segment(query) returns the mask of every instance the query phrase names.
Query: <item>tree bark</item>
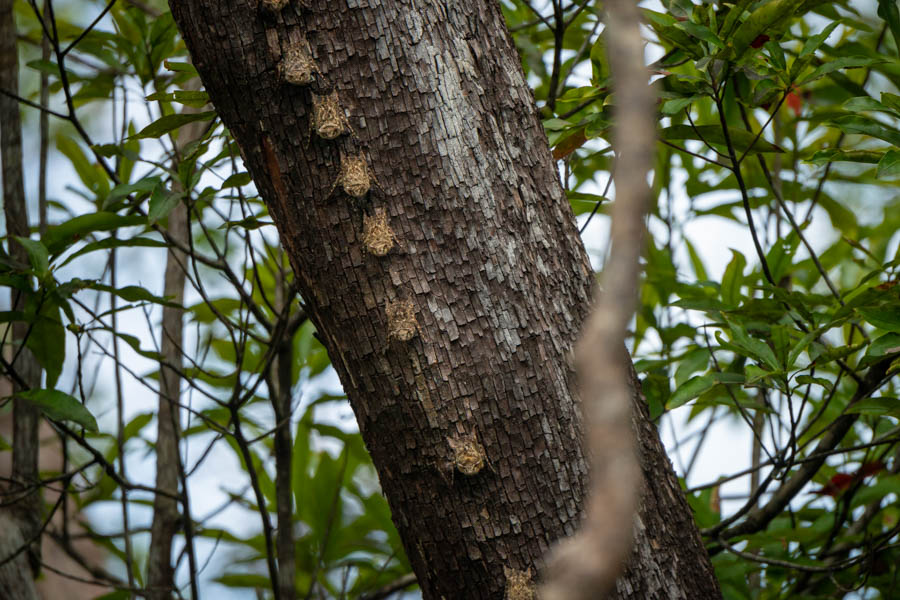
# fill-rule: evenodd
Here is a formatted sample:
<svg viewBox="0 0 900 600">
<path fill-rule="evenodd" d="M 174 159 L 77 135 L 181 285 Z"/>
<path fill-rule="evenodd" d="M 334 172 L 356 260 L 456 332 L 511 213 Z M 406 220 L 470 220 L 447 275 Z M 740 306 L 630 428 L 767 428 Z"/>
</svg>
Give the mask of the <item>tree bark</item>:
<svg viewBox="0 0 900 600">
<path fill-rule="evenodd" d="M 308 6 L 244 0 L 195 0 L 170 4 L 210 98 L 241 147 L 250 172 L 276 223 L 313 321 L 322 336 L 353 407 L 425 598 L 502 598 L 513 585 L 528 588 L 552 543 L 573 533 L 583 513 L 586 465 L 581 443 L 582 419 L 573 391 L 572 347 L 588 311 L 593 277 L 516 53 L 496 2 L 309 0 Z M 720 596 L 706 553 L 631 370 L 640 458 L 646 482 L 635 523 L 636 545 L 630 566 L 617 585 L 619 598 L 714 598 Z M 350 127 L 334 141 L 313 134 L 307 146 L 312 103 L 335 90 Z M 361 153 L 372 187 L 360 202 L 349 195 L 365 187 L 346 168 Z M 291 49 L 316 61 L 309 77 L 281 62 Z M 393 235 L 374 236 L 372 225 L 382 215 Z"/>
<path fill-rule="evenodd" d="M 158 494 L 154 496 L 151 538 L 147 561 L 147 600 L 164 600 L 170 598 L 175 587 L 172 559 L 173 540 L 180 527 L 181 516 L 175 497 L 179 491 L 179 443 L 181 431 L 180 413 L 183 329 L 183 310 L 174 306 L 164 306 L 162 320 L 160 350 L 163 360 L 160 364 L 160 389 L 158 397 L 156 487 L 170 495 Z M 163 294 L 178 304 L 183 303 L 187 263 L 185 253 L 171 246 L 167 253 Z M 171 239 L 187 245 L 190 233 L 190 221 L 187 204 L 180 202 L 168 215 L 167 231 Z M 175 155 L 171 170 L 177 173 L 182 149 L 202 136 L 205 124 L 195 122 L 181 128 L 175 141 Z M 173 180 L 173 191 L 183 191 L 180 182 Z M 182 112 L 187 113 L 198 111 L 187 105 Z"/>
<path fill-rule="evenodd" d="M 148 553 L 147 574 L 147 599 L 161 600 L 170 598 L 174 589 L 174 569 L 172 565 L 172 551 L 173 539 L 179 528 L 180 515 L 177 500 L 173 497 L 179 493 L 178 476 L 180 421 L 180 389 L 181 379 L 179 373 L 182 362 L 182 310 L 168 306 L 163 308 L 161 354 L 165 359 L 160 366 L 160 387 L 157 418 L 156 487 L 170 495 L 158 494 L 154 496 L 150 547 Z M 164 294 L 179 303 L 183 300 L 185 280 L 184 267 L 185 255 L 175 248 L 169 248 L 164 279 Z M 168 220 L 168 233 L 176 239 L 185 240 L 188 234 L 188 209 L 181 203 L 170 212 Z"/>
<path fill-rule="evenodd" d="M 38 463 L 40 413 L 34 405 L 20 398 L 13 398 L 13 436 L 12 481 L 0 496 L 0 589 L 8 590 L 11 598 L 25 600 L 37 597 L 32 576 L 40 567 L 41 504 Z M 19 105 L 15 97 L 18 93 L 18 53 L 12 0 L 0 0 L 0 88 L 8 94 L 0 94 L 0 158 L 3 205 L 10 257 L 26 266 L 29 262 L 27 251 L 12 236 L 29 237 L 30 231 L 24 184 L 21 127 Z M 22 322 L 12 323 L 10 367 L 18 376 L 11 378 L 13 392 L 22 391 L 23 386 L 16 382 L 23 382 L 30 388 L 41 387 L 41 368 L 31 351 L 23 347 L 29 334 L 29 324 Z M 10 309 L 24 311 L 26 296 L 23 292 L 11 288 Z M 28 544 L 28 551 L 22 551 L 21 544 Z"/>
</svg>

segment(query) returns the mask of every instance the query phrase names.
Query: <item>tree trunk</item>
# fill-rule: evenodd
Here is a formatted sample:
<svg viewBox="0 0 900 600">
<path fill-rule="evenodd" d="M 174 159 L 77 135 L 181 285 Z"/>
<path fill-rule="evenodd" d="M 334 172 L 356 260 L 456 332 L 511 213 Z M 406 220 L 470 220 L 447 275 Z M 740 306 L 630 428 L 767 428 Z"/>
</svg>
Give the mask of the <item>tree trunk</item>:
<svg viewBox="0 0 900 600">
<path fill-rule="evenodd" d="M 276 222 L 312 319 L 322 336 L 353 407 L 425 598 L 502 598 L 507 587 L 536 573 L 552 543 L 573 533 L 583 511 L 586 465 L 581 444 L 581 416 L 574 396 L 570 352 L 588 310 L 593 277 L 514 48 L 496 2 L 334 1 L 309 0 L 308 7 L 276 0 L 195 0 L 170 4 L 210 98 L 241 147 L 249 169 Z M 655 429 L 636 390 L 638 444 L 647 485 L 642 495 L 632 563 L 617 585 L 619 598 L 714 598 L 720 595 L 706 553 Z M 321 111 L 315 128 L 327 134 L 329 125 L 344 133 L 332 141 L 310 132 L 311 106 L 335 90 L 350 127 Z M 365 169 L 352 169 L 357 155 L 365 157 Z M 363 195 L 366 174 L 371 175 L 371 191 Z"/>
<path fill-rule="evenodd" d="M 38 467 L 40 413 L 36 406 L 23 399 L 13 398 L 13 442 L 11 482 L 0 487 L 0 587 L 13 600 L 27 600 L 37 597 L 33 578 L 40 568 L 41 528 L 41 501 Z M 0 178 L 2 182 L 2 198 L 9 255 L 21 264 L 27 265 L 29 261 L 27 251 L 13 236 L 28 238 L 30 234 L 23 170 L 21 126 L 18 102 L 15 97 L 18 93 L 18 54 L 16 44 L 16 32 L 12 0 L 0 0 L 0 88 L 7 94 L 0 94 Z M 15 378 L 4 370 L 4 376 L 9 376 L 13 393 L 41 386 L 41 368 L 31 351 L 23 347 L 30 332 L 30 326 L 23 322 L 12 323 L 12 336 L 3 335 L 3 340 L 10 339 L 9 370 L 15 373 Z M 11 287 L 10 310 L 25 310 L 26 295 Z"/>
<path fill-rule="evenodd" d="M 183 332 L 183 310 L 173 306 L 165 306 L 162 311 L 162 321 L 160 349 L 163 360 L 160 364 L 160 384 L 157 419 L 156 488 L 167 491 L 169 495 L 158 494 L 154 496 L 151 539 L 147 560 L 147 600 L 165 600 L 171 598 L 175 585 L 175 570 L 172 564 L 173 540 L 180 528 L 180 515 L 177 501 L 173 496 L 178 495 L 180 466 L 179 441 L 181 433 L 180 402 Z M 163 294 L 179 304 L 184 300 L 186 259 L 184 252 L 170 246 L 167 253 Z M 168 214 L 167 231 L 170 238 L 187 246 L 190 233 L 190 220 L 187 205 L 181 202 Z M 190 143 L 200 139 L 206 124 L 195 122 L 181 128 L 175 139 L 175 156 L 170 170 L 177 172 L 183 149 Z M 176 179 L 173 183 L 174 191 L 183 192 L 181 184 Z M 194 108 L 186 105 L 182 113 L 199 112 Z M 194 78 L 189 85 L 193 88 L 200 85 Z"/>
</svg>

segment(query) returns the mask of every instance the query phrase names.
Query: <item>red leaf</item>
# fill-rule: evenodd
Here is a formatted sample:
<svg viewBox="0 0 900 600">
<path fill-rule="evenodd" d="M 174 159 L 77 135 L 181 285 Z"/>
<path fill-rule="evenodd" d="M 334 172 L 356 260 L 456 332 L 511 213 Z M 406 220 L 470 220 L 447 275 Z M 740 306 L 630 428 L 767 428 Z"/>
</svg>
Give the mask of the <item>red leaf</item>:
<svg viewBox="0 0 900 600">
<path fill-rule="evenodd" d="M 769 36 L 765 34 L 760 34 L 751 42 L 750 46 L 754 48 L 759 48 L 763 46 L 766 42 L 770 40 Z"/>
<path fill-rule="evenodd" d="M 832 497 L 836 497 L 846 490 L 854 480 L 854 476 L 846 473 L 836 473 L 824 487 L 813 492 L 815 495 L 828 495 Z"/>
<path fill-rule="evenodd" d="M 828 495 L 832 497 L 836 497 L 848 489 L 853 482 L 878 473 L 885 469 L 885 464 L 880 461 L 871 461 L 863 464 L 859 470 L 853 475 L 845 473 L 836 473 L 823 488 L 811 492 L 817 495 Z"/>
<path fill-rule="evenodd" d="M 796 116 L 800 116 L 802 109 L 802 99 L 794 92 L 792 91 L 787 94 L 786 99 L 786 103 Z"/>
<path fill-rule="evenodd" d="M 858 474 L 862 477 L 865 477 L 879 473 L 885 469 L 885 464 L 880 461 L 871 461 L 863 464 Z"/>
<path fill-rule="evenodd" d="M 561 160 L 582 146 L 587 140 L 583 127 L 560 142 L 553 148 L 552 155 L 554 160 Z"/>
</svg>

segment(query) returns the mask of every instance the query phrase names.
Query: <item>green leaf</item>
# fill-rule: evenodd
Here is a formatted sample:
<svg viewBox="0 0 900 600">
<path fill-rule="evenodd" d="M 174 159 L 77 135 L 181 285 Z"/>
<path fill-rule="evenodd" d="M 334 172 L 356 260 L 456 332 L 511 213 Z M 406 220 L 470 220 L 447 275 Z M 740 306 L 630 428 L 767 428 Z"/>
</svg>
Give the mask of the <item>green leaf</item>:
<svg viewBox="0 0 900 600">
<path fill-rule="evenodd" d="M 881 503 L 885 497 L 900 491 L 900 475 L 886 473 L 882 473 L 877 479 L 867 479 L 866 484 L 861 487 L 852 499 L 850 505 L 852 510 L 858 507 L 876 502 Z M 890 411 L 895 414 L 892 416 L 897 416 L 895 411 Z M 890 519 L 885 513 L 885 519 Z"/>
<path fill-rule="evenodd" d="M 783 88 L 776 81 L 769 79 L 763 79 L 756 84 L 753 88 L 751 99 L 753 106 L 760 106 L 771 103 L 776 101 L 778 97 L 784 93 Z"/>
<path fill-rule="evenodd" d="M 803 4 L 804 0 L 774 0 L 761 5 L 755 9 L 745 21 L 738 26 L 732 38 L 732 45 L 734 49 L 734 58 L 739 60 L 750 48 L 752 43 L 761 35 L 767 35 L 774 39 L 774 32 L 787 21 L 799 7 Z"/>
<path fill-rule="evenodd" d="M 797 58 L 803 58 L 807 56 L 812 55 L 831 34 L 836 27 L 841 24 L 841 20 L 837 20 L 831 22 L 822 32 L 809 37 L 803 47 Z"/>
<path fill-rule="evenodd" d="M 833 148 L 816 151 L 806 162 L 816 163 L 839 162 L 837 161 L 876 164 L 880 162 L 884 156 L 884 152 L 865 150 L 845 150 Z"/>
<path fill-rule="evenodd" d="M 716 339 L 725 345 L 736 346 L 745 352 L 742 353 L 767 366 L 774 371 L 779 370 L 780 365 L 771 347 L 761 340 L 751 337 L 743 326 L 734 319 L 726 317 L 725 320 L 728 325 L 728 330 L 732 337 L 732 343 L 730 344 L 721 338 L 721 333 L 716 330 Z"/>
<path fill-rule="evenodd" d="M 140 433 L 140 431 L 152 421 L 154 413 L 140 413 L 133 418 L 130 422 L 125 425 L 122 434 L 123 440 L 127 441 Z"/>
<path fill-rule="evenodd" d="M 698 24 L 691 21 L 685 21 L 681 22 L 676 22 L 674 26 L 686 32 L 690 35 L 696 38 L 709 43 L 719 48 L 724 48 L 725 44 L 717 35 L 704 25 Z"/>
<path fill-rule="evenodd" d="M 88 287 L 100 291 L 111 293 L 129 302 L 149 302 L 171 307 L 180 308 L 180 305 L 154 295 L 145 288 L 138 286 L 127 286 L 120 288 L 115 288 L 108 285 L 95 282 L 91 282 Z"/>
<path fill-rule="evenodd" d="M 834 120 L 833 123 L 839 128 L 846 133 L 855 134 L 862 134 L 884 140 L 896 146 L 900 146 L 900 131 L 866 116 L 860 115 L 848 115 Z"/>
<path fill-rule="evenodd" d="M 817 342 L 810 343 L 810 354 L 817 365 L 823 365 L 831 361 L 842 359 L 854 354 L 867 345 L 865 342 L 849 345 L 834 347 L 826 347 Z M 900 340 L 896 343 L 900 346 Z M 886 334 L 890 336 L 896 334 Z"/>
<path fill-rule="evenodd" d="M 47 249 L 41 241 L 32 240 L 26 237 L 18 236 L 14 236 L 18 243 L 25 249 L 32 267 L 35 273 L 39 279 L 43 279 L 49 272 L 49 254 Z"/>
<path fill-rule="evenodd" d="M 148 218 L 151 223 L 155 223 L 164 218 L 175 208 L 184 196 L 183 192 L 173 192 L 167 189 L 163 186 L 158 186 L 154 191 L 150 199 L 149 205 Z"/>
<path fill-rule="evenodd" d="M 118 201 L 132 194 L 138 193 L 138 197 L 142 198 L 153 191 L 160 184 L 161 180 L 158 176 L 146 177 L 136 182 L 128 184 L 119 184 L 113 188 L 104 203 L 104 208 L 108 208 Z"/>
<path fill-rule="evenodd" d="M 832 60 L 826 62 L 814 70 L 812 73 L 797 84 L 798 86 L 802 86 L 829 74 L 842 69 L 864 67 L 883 62 L 882 60 L 866 57 L 856 56 L 858 57 L 842 57 Z"/>
<path fill-rule="evenodd" d="M 71 162 L 83 184 L 100 199 L 104 199 L 109 192 L 109 182 L 108 178 L 100 166 L 88 159 L 78 143 L 68 136 L 60 135 L 57 140 L 57 147 Z"/>
<path fill-rule="evenodd" d="M 831 197 L 824 194 L 820 197 L 819 205 L 826 211 L 833 226 L 840 230 L 846 236 L 852 236 L 856 235 L 858 227 L 858 222 L 854 213 L 846 208 L 843 204 Z"/>
<path fill-rule="evenodd" d="M 675 18 L 670 15 L 653 11 L 644 8 L 642 11 L 647 20 L 648 24 L 654 29 L 661 40 L 669 43 L 675 47 L 680 49 L 695 57 L 699 57 L 704 55 L 703 50 L 694 37 L 688 34 L 682 29 L 676 26 L 679 22 Z"/>
<path fill-rule="evenodd" d="M 185 73 L 193 77 L 198 77 L 198 74 L 193 64 L 186 62 L 182 62 L 165 60 L 163 64 L 165 68 L 171 71 Z"/>
<path fill-rule="evenodd" d="M 227 178 L 220 187 L 223 189 L 233 187 L 241 187 L 249 184 L 252 180 L 250 174 L 246 172 L 238 172 L 240 173 L 235 173 Z"/>
<path fill-rule="evenodd" d="M 882 92 L 880 97 L 882 104 L 888 107 L 895 112 L 900 113 L 900 96 L 887 92 Z"/>
<path fill-rule="evenodd" d="M 92 432 L 98 432 L 97 422 L 93 416 L 76 398 L 62 391 L 50 389 L 38 389 L 18 392 L 17 396 L 36 406 L 46 415 L 53 420 L 73 422 Z"/>
<path fill-rule="evenodd" d="M 780 240 L 773 244 L 766 256 L 766 260 L 774 280 L 779 281 L 793 269 L 793 259 L 795 255 L 795 251 L 800 242 L 799 236 L 793 230 L 785 239 Z"/>
<path fill-rule="evenodd" d="M 144 128 L 133 137 L 140 139 L 153 138 L 158 138 L 177 129 L 182 126 L 194 122 L 212 120 L 216 115 L 216 111 L 206 111 L 197 113 L 179 113 L 166 115 L 155 121 Z"/>
<path fill-rule="evenodd" d="M 64 266 L 79 256 L 96 251 L 123 247 L 130 248 L 139 247 L 166 248 L 167 244 L 163 241 L 139 236 L 134 238 L 122 239 L 113 237 L 109 237 L 86 245 L 77 251 L 68 256 L 59 266 Z"/>
<path fill-rule="evenodd" d="M 62 369 L 65 358 L 65 329 L 62 324 L 59 306 L 45 299 L 40 305 L 40 310 L 31 323 L 26 345 L 46 372 L 47 387 L 55 386 Z"/>
<path fill-rule="evenodd" d="M 761 381 L 769 378 L 772 374 L 772 372 L 763 369 L 753 363 L 745 365 L 745 377 L 747 385 L 755 385 Z"/>
<path fill-rule="evenodd" d="M 225 586 L 235 588 L 253 588 L 263 590 L 270 589 L 272 585 L 268 577 L 263 575 L 255 574 L 247 574 L 232 573 L 225 574 L 213 580 Z"/>
<path fill-rule="evenodd" d="M 794 59 L 791 64 L 788 74 L 787 81 L 789 83 L 794 83 L 801 73 L 805 72 L 808 67 L 812 64 L 815 59 L 815 56 L 806 56 L 806 57 Z"/>
<path fill-rule="evenodd" d="M 807 385 L 818 385 L 830 392 L 833 388 L 833 384 L 830 380 L 820 377 L 814 377 L 807 375 L 800 375 L 795 380 L 798 386 Z"/>
<path fill-rule="evenodd" d="M 661 108 L 661 112 L 668 115 L 677 114 L 685 108 L 689 106 L 695 101 L 701 98 L 701 96 L 692 96 L 684 98 L 676 98 L 665 101 Z"/>
<path fill-rule="evenodd" d="M 746 374 L 730 372 L 713 372 L 712 375 L 714 379 L 717 383 L 730 384 L 742 384 L 746 382 Z"/>
<path fill-rule="evenodd" d="M 888 150 L 881 159 L 878 164 L 876 176 L 879 178 L 890 177 L 895 177 L 900 175 L 900 151 L 896 150 Z"/>
<path fill-rule="evenodd" d="M 868 96 L 858 96 L 848 100 L 843 104 L 843 108 L 849 111 L 856 112 L 881 112 L 900 117 L 897 111 Z"/>
<path fill-rule="evenodd" d="M 196 108 L 200 108 L 209 103 L 208 92 L 200 90 L 176 90 L 173 92 L 156 92 L 144 98 L 149 101 L 155 101 L 174 102 L 190 106 Z"/>
<path fill-rule="evenodd" d="M 575 214 L 579 215 L 592 212 L 596 209 L 602 214 L 605 212 L 602 208 L 597 208 L 598 204 L 602 206 L 603 204 L 608 202 L 609 198 L 602 196 L 583 192 L 567 191 L 566 194 Z"/>
<path fill-rule="evenodd" d="M 686 245 L 693 270 L 695 275 L 698 280 L 704 281 L 708 279 L 708 275 L 704 264 L 700 256 L 696 250 L 693 243 L 685 237 L 684 240 Z"/>
<path fill-rule="evenodd" d="M 610 73 L 608 60 L 606 53 L 606 36 L 598 35 L 596 42 L 591 46 L 590 59 L 592 66 L 592 83 L 597 86 L 610 77 Z"/>
<path fill-rule="evenodd" d="M 785 71 L 787 67 L 786 61 L 783 50 L 778 42 L 768 41 L 764 45 L 773 66 L 780 71 Z"/>
<path fill-rule="evenodd" d="M 687 125 L 673 125 L 662 129 L 661 138 L 668 141 L 691 140 L 704 141 L 722 146 L 727 145 L 722 127 L 715 125 L 702 125 L 694 127 Z M 751 153 L 784 152 L 781 148 L 767 141 L 761 136 L 757 139 L 756 135 L 744 130 L 729 128 L 728 133 L 731 142 L 739 153 L 745 153 L 752 146 Z"/>
<path fill-rule="evenodd" d="M 743 271 L 746 266 L 746 260 L 741 253 L 731 248 L 732 255 L 732 259 L 727 266 L 722 278 L 721 293 L 723 301 L 730 306 L 737 307 L 741 301 L 741 288 L 744 280 Z"/>
<path fill-rule="evenodd" d="M 26 66 L 42 73 L 53 76 L 58 78 L 60 75 L 59 69 L 57 64 L 51 61 L 39 59 L 27 62 Z"/>
<path fill-rule="evenodd" d="M 74 217 L 59 225 L 49 227 L 42 239 L 51 255 L 57 256 L 74 243 L 95 232 L 116 230 L 126 227 L 146 224 L 146 219 L 138 215 L 121 215 L 111 212 L 98 211 L 94 213 Z M 115 190 L 110 195 L 114 194 Z"/>
<path fill-rule="evenodd" d="M 682 386 L 689 378 L 694 373 L 700 370 L 704 370 L 708 367 L 710 356 L 709 350 L 705 348 L 696 348 L 683 356 L 679 363 L 675 373 L 674 381 L 676 387 Z"/>
<path fill-rule="evenodd" d="M 893 308 L 862 308 L 857 310 L 867 322 L 883 330 L 900 333 L 900 310 Z"/>
<path fill-rule="evenodd" d="M 556 118 L 552 118 L 543 121 L 542 123 L 546 131 L 559 131 L 564 130 L 570 128 L 574 126 L 574 124 L 568 121 Z"/>
<path fill-rule="evenodd" d="M 786 368 L 790 369 L 794 366 L 801 353 L 805 351 L 813 341 L 823 334 L 823 329 L 817 329 L 804 335 L 791 349 L 786 362 Z"/>
<path fill-rule="evenodd" d="M 896 398 L 882 397 L 880 398 L 868 398 L 860 400 L 848 408 L 846 412 L 851 413 L 875 416 L 890 416 L 900 418 L 900 401 Z"/>
<path fill-rule="evenodd" d="M 713 387 L 716 383 L 713 374 L 705 374 L 707 375 L 693 377 L 684 384 L 676 389 L 667 403 L 666 408 L 670 410 L 677 408 L 696 398 Z"/>
<path fill-rule="evenodd" d="M 144 350 L 141 348 L 140 341 L 137 337 L 119 332 L 115 332 L 109 328 L 109 331 L 125 342 L 136 352 L 144 357 L 159 361 L 165 358 L 158 352 L 148 350 Z"/>
<path fill-rule="evenodd" d="M 26 321 L 27 319 L 26 314 L 22 311 L 0 311 L 0 323 L 6 323 L 20 321 Z"/>
<path fill-rule="evenodd" d="M 725 19 L 720 32 L 719 32 L 723 39 L 730 39 L 735 28 L 740 23 L 740 19 L 745 11 L 754 3 L 754 0 L 739 0 L 735 6 L 731 7 Z"/>
<path fill-rule="evenodd" d="M 900 49 L 900 8 L 898 8 L 897 0 L 878 0 L 878 5 L 877 14 L 888 24 L 895 42 L 895 47 Z"/>
<path fill-rule="evenodd" d="M 894 354 L 900 353 L 900 334 L 892 332 L 883 335 L 874 340 L 869 346 L 866 353 L 866 357 L 876 357 L 878 358 Z"/>
</svg>

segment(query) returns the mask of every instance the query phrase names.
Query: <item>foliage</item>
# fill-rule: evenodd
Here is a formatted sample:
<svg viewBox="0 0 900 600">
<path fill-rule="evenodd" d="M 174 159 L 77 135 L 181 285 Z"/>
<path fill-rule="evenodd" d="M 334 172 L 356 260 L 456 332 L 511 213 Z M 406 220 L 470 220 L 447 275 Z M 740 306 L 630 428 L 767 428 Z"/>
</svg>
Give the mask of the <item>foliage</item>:
<svg viewBox="0 0 900 600">
<path fill-rule="evenodd" d="M 653 182 L 658 199 L 651 219 L 641 308 L 634 325 L 634 353 L 652 415 L 686 412 L 686 423 L 700 422 L 695 457 L 711 427 L 740 422 L 759 442 L 742 476 L 758 473 L 735 509 L 722 513 L 718 481 L 686 490 L 711 552 L 726 598 L 833 597 L 857 588 L 868 597 L 895 597 L 898 528 L 896 448 L 900 411 L 895 378 L 900 329 L 897 176 L 900 145 L 896 3 L 885 1 L 858 9 L 844 2 L 781 0 L 712 4 L 662 0 L 663 11 L 644 9 L 656 58 L 651 68 L 660 97 L 660 147 Z M 568 27 L 562 35 L 544 27 L 528 4 L 506 4 L 508 18 L 523 28 L 517 39 L 526 70 L 542 79 L 537 99 L 545 99 L 547 132 L 556 157 L 564 158 L 575 213 L 595 212 L 603 196 L 593 192 L 613 166 L 608 137 L 615 101 L 604 60 L 602 39 L 592 36 L 597 16 L 577 2 L 562 11 Z M 701 229 L 722 220 L 738 223 L 753 244 L 751 255 L 735 250 L 720 276 L 707 270 Z M 571 84 L 548 88 L 545 55 L 560 51 L 572 61 L 559 61 L 560 81 L 572 72 Z M 577 73 L 576 63 L 589 53 L 591 70 Z M 832 439 L 828 432 L 845 429 L 847 433 Z"/>
<path fill-rule="evenodd" d="M 899 477 L 896 457 L 900 408 L 894 375 L 900 343 L 897 179 L 900 175 L 900 16 L 892 0 L 863 7 L 819 0 L 747 0 L 716 4 L 666 0 L 645 10 L 654 84 L 660 93 L 660 135 L 640 310 L 634 322 L 632 347 L 651 414 L 684 428 L 697 423 L 695 457 L 712 427 L 740 425 L 759 442 L 747 451 L 749 469 L 723 470 L 721 480 L 685 489 L 728 598 L 833 597 L 855 588 L 868 597 L 896 596 Z M 330 364 L 298 297 L 277 236 L 229 134 L 217 120 L 163 3 L 87 3 L 98 20 L 86 18 L 81 3 L 57 3 L 51 15 L 21 1 L 15 6 L 25 72 L 22 103 L 37 106 L 42 74 L 51 93 L 53 160 L 72 176 L 52 194 L 50 227 L 20 242 L 28 252 L 29 265 L 0 254 L 0 285 L 25 298 L 24 310 L 0 312 L 1 323 L 27 322 L 26 346 L 46 371 L 44 389 L 24 392 L 65 437 L 67 491 L 82 511 L 118 504 L 132 509 L 148 503 L 150 487 L 128 476 L 141 455 L 154 452 L 154 414 L 128 406 L 133 391 L 96 385 L 111 374 L 156 395 L 163 364 L 157 320 L 170 299 L 128 267 L 164 262 L 168 247 L 180 245 L 187 282 L 182 449 L 183 508 L 197 503 L 198 491 L 188 480 L 203 474 L 215 458 L 238 466 L 218 486 L 226 502 L 208 514 L 189 513 L 191 525 L 183 530 L 184 563 L 197 564 L 193 553 L 228 554 L 230 566 L 214 560 L 210 578 L 225 586 L 269 591 L 274 583 L 265 563 L 272 550 L 279 460 L 273 437 L 279 383 L 286 383 L 293 402 L 290 484 L 299 593 L 354 598 L 403 578 L 410 570 L 359 434 L 328 419 L 342 398 L 322 392 Z M 599 2 L 503 0 L 503 9 L 539 104 L 554 157 L 562 162 L 569 199 L 583 226 L 603 218 L 615 158 L 608 143 L 615 103 L 604 52 Z M 82 526 L 106 548 L 121 578 L 106 572 L 102 583 L 121 590 L 144 583 L 142 553 L 86 518 Z M 706 231 L 729 222 L 748 241 L 749 253 L 732 249 L 721 273 L 710 273 Z M 752 478 L 735 507 L 723 511 L 720 487 L 736 477 Z M 174 241 L 167 220 L 178 205 L 189 207 L 190 237 Z M 27 135 L 36 136 L 36 112 L 25 106 Z M 278 359 L 290 360 L 288 382 L 277 381 Z M 52 44 L 49 60 L 39 53 L 45 34 Z M 68 530 L 50 530 L 51 538 L 68 540 Z M 692 482 L 693 459 L 680 473 Z M 201 576 L 193 566 L 179 583 Z"/>
</svg>

